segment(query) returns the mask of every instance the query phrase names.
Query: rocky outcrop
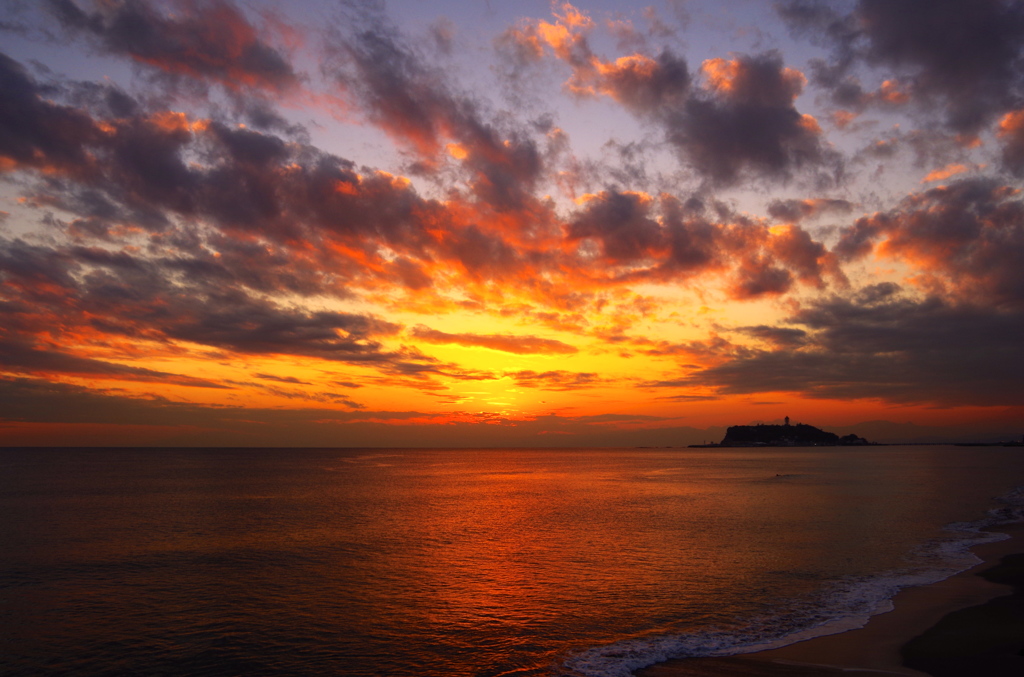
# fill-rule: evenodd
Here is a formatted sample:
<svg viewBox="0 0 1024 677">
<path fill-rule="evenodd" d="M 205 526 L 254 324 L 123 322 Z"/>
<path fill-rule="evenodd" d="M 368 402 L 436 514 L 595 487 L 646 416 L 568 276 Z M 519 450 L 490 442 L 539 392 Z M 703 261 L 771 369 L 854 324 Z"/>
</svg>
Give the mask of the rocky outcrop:
<svg viewBox="0 0 1024 677">
<path fill-rule="evenodd" d="M 810 425 L 803 424 L 787 425 L 770 425 L 762 424 L 751 426 L 732 426 L 728 428 L 725 436 L 719 446 L 819 446 L 864 445 L 870 444 L 867 440 L 852 434 L 840 438 L 837 434 L 825 431 Z"/>
</svg>

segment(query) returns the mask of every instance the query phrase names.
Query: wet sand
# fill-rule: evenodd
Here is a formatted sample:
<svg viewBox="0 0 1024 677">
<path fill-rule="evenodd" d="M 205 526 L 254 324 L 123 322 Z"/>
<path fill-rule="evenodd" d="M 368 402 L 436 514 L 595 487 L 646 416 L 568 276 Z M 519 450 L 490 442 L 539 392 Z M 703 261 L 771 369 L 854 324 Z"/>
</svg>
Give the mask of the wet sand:
<svg viewBox="0 0 1024 677">
<path fill-rule="evenodd" d="M 781 677 L 843 675 L 850 677 L 890 675 L 932 675 L 936 677 L 1020 677 L 1024 672 L 1024 554 L 1024 525 L 1003 525 L 996 530 L 1010 535 L 1011 539 L 977 546 L 971 550 L 984 561 L 971 569 L 931 585 L 906 588 L 893 597 L 894 610 L 874 616 L 863 628 L 811 639 L 780 648 L 726 658 L 694 658 L 669 661 L 636 672 L 637 677 Z M 981 574 L 1000 582 L 986 580 Z"/>
</svg>

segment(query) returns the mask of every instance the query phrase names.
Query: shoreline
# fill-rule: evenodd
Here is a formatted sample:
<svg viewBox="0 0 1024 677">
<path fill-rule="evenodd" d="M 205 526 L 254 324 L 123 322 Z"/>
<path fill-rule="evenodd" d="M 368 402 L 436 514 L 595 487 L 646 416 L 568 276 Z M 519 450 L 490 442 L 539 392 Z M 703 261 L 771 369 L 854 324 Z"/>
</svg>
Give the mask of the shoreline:
<svg viewBox="0 0 1024 677">
<path fill-rule="evenodd" d="M 957 626 L 956 620 L 949 615 L 969 608 L 977 615 L 991 614 L 988 603 L 994 599 L 1014 596 L 1014 602 L 1024 606 L 1024 601 L 1009 583 L 992 583 L 977 574 L 998 566 L 1004 557 L 1024 553 L 1024 523 L 1011 523 L 992 528 L 991 532 L 1007 534 L 1009 539 L 972 546 L 971 551 L 983 561 L 972 567 L 936 583 L 903 588 L 892 599 L 893 610 L 873 615 L 863 627 L 800 641 L 782 647 L 726 657 L 690 658 L 674 659 L 635 671 L 636 677 L 782 677 L 843 675 L 850 677 L 893 675 L 920 677 L 930 674 L 905 666 L 902 654 L 912 641 L 934 629 L 940 624 Z M 960 673 L 951 663 L 945 675 L 981 675 L 968 669 L 969 657 L 960 660 L 965 665 Z M 913 649 L 927 661 L 928 645 L 917 640 Z M 1003 674 L 1024 674 L 1018 666 L 1014 672 L 983 672 L 991 677 Z M 1024 580 L 1018 578 L 1015 585 L 1024 587 Z M 1020 656 L 1020 664 L 1024 666 L 1024 656 Z"/>
</svg>

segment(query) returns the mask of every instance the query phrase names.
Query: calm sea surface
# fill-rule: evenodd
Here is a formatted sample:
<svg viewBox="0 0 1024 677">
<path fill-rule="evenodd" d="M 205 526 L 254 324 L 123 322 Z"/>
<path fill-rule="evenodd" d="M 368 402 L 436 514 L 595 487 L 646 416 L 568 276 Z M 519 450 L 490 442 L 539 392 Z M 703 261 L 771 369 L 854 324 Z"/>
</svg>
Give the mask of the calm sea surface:
<svg viewBox="0 0 1024 677">
<path fill-rule="evenodd" d="M 1024 504 L 1024 452 L 1013 448 L 881 447 L 864 449 L 720 450 L 709 449 L 451 450 L 251 449 L 0 449 L 0 675 L 407 675 L 419 677 L 570 675 L 620 675 L 669 656 L 728 654 L 821 631 L 824 623 L 856 624 L 883 607 L 899 586 L 940 579 L 973 563 L 966 546 L 988 536 L 977 528 L 1016 518 Z"/>
</svg>

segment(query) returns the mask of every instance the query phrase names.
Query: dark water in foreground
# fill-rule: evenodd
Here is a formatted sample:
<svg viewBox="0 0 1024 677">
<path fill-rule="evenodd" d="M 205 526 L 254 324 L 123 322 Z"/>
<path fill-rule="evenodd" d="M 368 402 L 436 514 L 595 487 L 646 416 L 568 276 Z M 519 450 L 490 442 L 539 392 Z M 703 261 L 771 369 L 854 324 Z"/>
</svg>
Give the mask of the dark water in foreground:
<svg viewBox="0 0 1024 677">
<path fill-rule="evenodd" d="M 673 655 L 724 655 L 767 642 L 787 642 L 830 621 L 854 625 L 883 606 L 899 586 L 939 579 L 972 563 L 965 546 L 984 537 L 976 528 L 1014 517 L 1024 498 L 1013 490 L 1024 483 L 1024 453 L 1004 448 L 884 447 L 865 449 L 719 450 L 527 450 L 163 449 L 0 450 L 0 675 L 394 675 L 439 676 L 617 675 Z"/>
</svg>

